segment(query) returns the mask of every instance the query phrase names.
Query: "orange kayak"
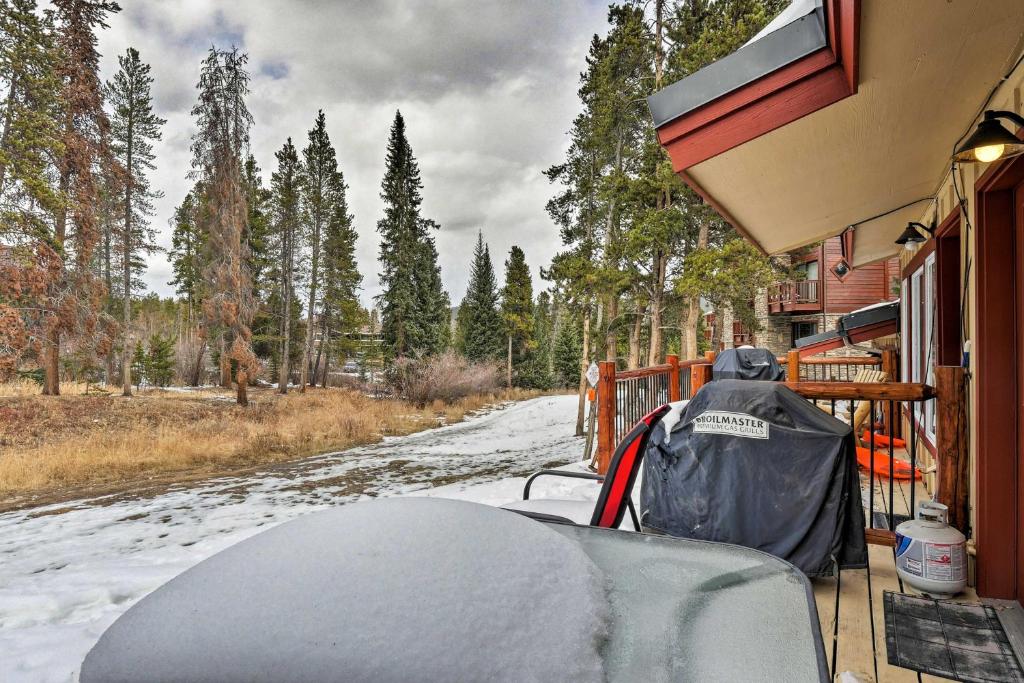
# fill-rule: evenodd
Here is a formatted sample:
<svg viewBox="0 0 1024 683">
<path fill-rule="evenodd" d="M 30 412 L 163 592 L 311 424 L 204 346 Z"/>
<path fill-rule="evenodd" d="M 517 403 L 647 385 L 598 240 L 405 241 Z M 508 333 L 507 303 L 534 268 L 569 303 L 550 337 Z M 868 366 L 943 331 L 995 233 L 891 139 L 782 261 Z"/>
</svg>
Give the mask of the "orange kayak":
<svg viewBox="0 0 1024 683">
<path fill-rule="evenodd" d="M 883 434 L 875 433 L 874 440 L 876 446 L 883 446 L 887 448 L 890 443 L 890 437 Z M 892 440 L 892 444 L 894 448 L 905 448 L 906 444 L 905 440 L 893 437 Z M 868 443 L 870 439 L 870 431 L 865 431 L 862 435 L 861 441 Z"/>
<path fill-rule="evenodd" d="M 877 450 L 875 451 L 872 465 L 872 456 L 870 450 L 866 448 L 857 447 L 857 459 L 860 466 L 865 469 L 873 469 L 876 476 L 889 478 L 890 460 L 889 456 Z M 894 457 L 892 465 L 893 469 L 893 478 L 897 480 L 911 480 L 911 469 L 910 464 L 903 460 Z M 914 479 L 921 479 L 921 471 L 914 469 L 913 474 Z"/>
</svg>

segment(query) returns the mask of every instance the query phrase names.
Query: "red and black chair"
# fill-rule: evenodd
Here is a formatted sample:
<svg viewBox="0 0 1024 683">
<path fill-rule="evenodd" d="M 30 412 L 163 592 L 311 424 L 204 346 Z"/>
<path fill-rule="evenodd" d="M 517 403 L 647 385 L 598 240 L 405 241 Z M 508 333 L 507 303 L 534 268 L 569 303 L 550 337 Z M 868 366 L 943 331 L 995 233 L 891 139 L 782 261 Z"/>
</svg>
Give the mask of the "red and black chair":
<svg viewBox="0 0 1024 683">
<path fill-rule="evenodd" d="M 524 488 L 523 500 L 502 507 L 539 520 L 575 523 L 617 529 L 628 509 L 635 529 L 640 532 L 640 522 L 631 498 L 631 494 L 653 429 L 670 409 L 669 405 L 662 405 L 642 418 L 623 439 L 614 452 L 606 476 L 590 473 L 547 469 L 536 472 L 529 477 Z M 596 503 L 592 507 L 590 501 L 577 501 L 550 499 L 530 499 L 531 487 L 536 479 L 547 476 L 593 480 L 603 483 Z"/>
</svg>

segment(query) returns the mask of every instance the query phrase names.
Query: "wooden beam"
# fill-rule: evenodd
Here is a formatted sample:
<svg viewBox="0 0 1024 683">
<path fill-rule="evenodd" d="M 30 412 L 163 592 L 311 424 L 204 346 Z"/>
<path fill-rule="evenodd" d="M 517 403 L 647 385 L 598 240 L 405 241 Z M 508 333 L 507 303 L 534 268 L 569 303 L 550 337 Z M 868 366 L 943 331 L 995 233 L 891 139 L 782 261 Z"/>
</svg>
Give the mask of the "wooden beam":
<svg viewBox="0 0 1024 683">
<path fill-rule="evenodd" d="M 827 400 L 832 399 L 850 400 L 901 401 L 922 401 L 936 397 L 936 390 L 929 385 L 918 383 L 868 383 L 846 382 L 788 382 L 784 383 L 795 392 L 806 398 Z"/>
<path fill-rule="evenodd" d="M 865 539 L 868 544 L 879 545 L 890 547 L 895 547 L 895 532 L 883 529 L 865 528 Z"/>
<path fill-rule="evenodd" d="M 936 422 L 937 500 L 949 508 L 949 524 L 967 534 L 969 523 L 969 467 L 965 386 L 965 370 L 958 366 L 937 366 L 935 370 L 936 390 L 938 394 L 936 401 Z"/>
<path fill-rule="evenodd" d="M 615 424 L 617 408 L 615 387 L 616 381 L 616 365 L 614 361 L 599 361 L 599 377 L 597 389 L 598 413 L 598 431 L 597 470 L 598 474 L 606 474 L 615 448 Z"/>
</svg>

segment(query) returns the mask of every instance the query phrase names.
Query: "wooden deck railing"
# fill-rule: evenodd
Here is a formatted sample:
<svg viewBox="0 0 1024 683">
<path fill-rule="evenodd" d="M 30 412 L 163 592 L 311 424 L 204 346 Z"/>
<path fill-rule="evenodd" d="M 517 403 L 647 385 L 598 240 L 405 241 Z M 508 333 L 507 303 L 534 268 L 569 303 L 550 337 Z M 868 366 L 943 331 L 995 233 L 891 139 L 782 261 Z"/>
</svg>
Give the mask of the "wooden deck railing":
<svg viewBox="0 0 1024 683">
<path fill-rule="evenodd" d="M 869 432 L 868 447 L 872 454 L 882 449 L 875 446 L 876 417 L 881 417 L 886 434 L 897 435 L 904 414 L 913 415 L 912 404 L 935 399 L 937 419 L 935 451 L 935 491 L 937 499 L 949 507 L 951 525 L 965 531 L 968 521 L 968 477 L 966 420 L 964 416 L 964 373 L 960 367 L 936 367 L 936 386 L 903 382 L 861 383 L 850 381 L 806 381 L 807 367 L 885 367 L 894 377 L 898 366 L 893 356 L 805 359 L 791 353 L 786 359 L 788 380 L 785 384 L 802 396 L 835 414 L 837 401 L 846 401 L 851 420 L 859 402 L 868 401 L 870 405 L 865 430 Z M 714 354 L 710 352 L 706 358 L 681 361 L 673 355 L 662 365 L 616 373 L 614 362 L 601 362 L 597 396 L 598 472 L 606 472 L 616 444 L 643 415 L 664 403 L 692 396 L 710 379 Z M 919 449 L 917 428 L 907 429 L 907 452 L 912 467 L 918 467 L 920 455 L 927 464 L 933 458 L 923 447 Z M 869 528 L 869 542 L 891 545 L 895 539 L 891 506 L 885 528 Z M 894 466 L 894 454 L 891 446 L 884 450 L 890 457 L 890 468 Z M 914 489 L 911 485 L 910 511 L 915 510 Z M 873 469 L 870 473 L 873 497 L 875 473 Z M 799 363 L 795 372 L 791 361 L 795 359 Z M 889 477 L 891 496 L 893 478 Z"/>
</svg>

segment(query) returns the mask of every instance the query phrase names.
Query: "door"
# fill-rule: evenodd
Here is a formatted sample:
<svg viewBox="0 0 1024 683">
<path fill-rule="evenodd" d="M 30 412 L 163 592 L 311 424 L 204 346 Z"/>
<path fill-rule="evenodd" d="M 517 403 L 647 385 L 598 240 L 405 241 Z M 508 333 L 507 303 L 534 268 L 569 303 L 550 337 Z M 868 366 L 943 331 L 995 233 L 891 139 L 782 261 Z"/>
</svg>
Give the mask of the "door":
<svg viewBox="0 0 1024 683">
<path fill-rule="evenodd" d="M 1012 426 L 1015 430 L 1016 451 L 1015 455 L 1016 483 L 1016 597 L 1018 601 L 1024 601 L 1024 431 L 1021 427 L 1024 423 L 1024 362 L 1021 358 L 1021 352 L 1024 348 L 1024 181 L 1015 186 L 1013 192 L 1014 226 L 1013 236 L 1014 268 L 1013 288 L 1015 303 L 1015 320 L 1013 325 L 1015 340 L 1012 370 L 1016 376 L 1015 422 Z"/>
</svg>

